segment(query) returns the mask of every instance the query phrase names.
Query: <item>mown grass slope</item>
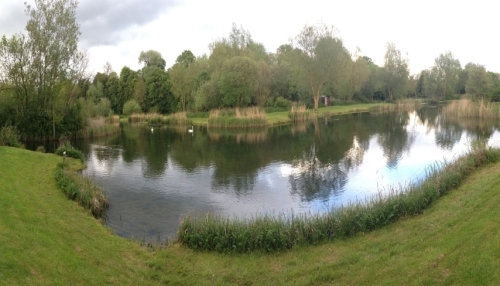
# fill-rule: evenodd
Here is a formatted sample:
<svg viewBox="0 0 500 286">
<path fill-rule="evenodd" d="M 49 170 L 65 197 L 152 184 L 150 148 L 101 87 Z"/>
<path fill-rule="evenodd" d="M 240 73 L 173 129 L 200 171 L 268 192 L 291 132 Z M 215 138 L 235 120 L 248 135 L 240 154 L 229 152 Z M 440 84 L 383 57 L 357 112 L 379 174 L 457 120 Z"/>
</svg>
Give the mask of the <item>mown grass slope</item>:
<svg viewBox="0 0 500 286">
<path fill-rule="evenodd" d="M 421 215 L 405 218 L 384 228 L 350 238 L 320 245 L 296 248 L 286 252 L 267 254 L 262 253 L 230 255 L 194 251 L 177 244 L 155 252 L 140 247 L 139 243 L 116 237 L 86 210 L 67 198 L 55 186 L 53 175 L 56 164 L 62 159 L 53 155 L 0 146 L 0 285 L 152 285 L 161 284 L 184 285 L 439 285 L 496 285 L 500 279 L 500 169 L 500 164 L 489 165 L 480 169 L 467 179 L 462 186 L 440 199 Z"/>
</svg>

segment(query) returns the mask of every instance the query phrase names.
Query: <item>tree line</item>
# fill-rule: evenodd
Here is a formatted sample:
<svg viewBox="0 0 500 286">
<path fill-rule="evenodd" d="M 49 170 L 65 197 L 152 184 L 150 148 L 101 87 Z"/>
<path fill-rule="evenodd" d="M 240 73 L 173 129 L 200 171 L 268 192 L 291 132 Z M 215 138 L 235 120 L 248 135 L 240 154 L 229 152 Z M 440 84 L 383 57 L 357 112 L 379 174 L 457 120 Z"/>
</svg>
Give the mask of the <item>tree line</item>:
<svg viewBox="0 0 500 286">
<path fill-rule="evenodd" d="M 78 49 L 79 26 L 76 20 L 77 0 L 35 0 L 34 8 L 26 4 L 26 12 L 29 17 L 25 33 L 19 33 L 9 38 L 3 35 L 0 46 L 0 125 L 16 125 L 22 133 L 37 138 L 52 138 L 77 131 L 85 126 L 86 118 L 114 114 L 130 114 L 136 112 L 155 112 L 166 114 L 182 111 L 198 112 L 221 108 L 256 106 L 286 109 L 294 102 L 300 102 L 316 110 L 321 106 L 321 96 L 327 96 L 337 102 L 394 101 L 405 97 L 426 98 L 437 100 L 454 98 L 465 94 L 477 98 L 500 101 L 500 74 L 486 71 L 483 65 L 469 63 L 463 68 L 449 51 L 436 57 L 434 66 L 415 75 L 409 73 L 408 60 L 393 43 L 387 43 L 383 66 L 377 65 L 357 48 L 353 53 L 349 51 L 335 29 L 323 24 L 307 25 L 288 43 L 282 45 L 274 52 L 267 51 L 262 43 L 256 42 L 248 31 L 234 24 L 228 37 L 222 37 L 209 44 L 209 54 L 195 56 L 189 49 L 182 52 L 170 68 L 159 52 L 152 50 L 141 52 L 138 58 L 141 68 L 135 71 L 126 66 L 117 74 L 107 62 L 102 72 L 92 75 L 87 74 L 88 54 Z"/>
</svg>

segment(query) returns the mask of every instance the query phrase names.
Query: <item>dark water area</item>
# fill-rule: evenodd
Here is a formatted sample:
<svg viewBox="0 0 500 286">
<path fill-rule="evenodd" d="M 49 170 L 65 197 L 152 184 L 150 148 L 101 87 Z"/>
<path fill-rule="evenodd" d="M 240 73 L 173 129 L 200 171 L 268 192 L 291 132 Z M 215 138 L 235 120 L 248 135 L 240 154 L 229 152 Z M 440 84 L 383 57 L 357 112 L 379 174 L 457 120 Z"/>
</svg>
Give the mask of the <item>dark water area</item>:
<svg viewBox="0 0 500 286">
<path fill-rule="evenodd" d="M 453 160 L 468 150 L 471 142 L 478 139 L 487 139 L 490 145 L 498 145 L 500 135 L 497 125 L 478 121 L 446 120 L 440 113 L 440 107 L 423 107 L 416 110 L 379 114 L 363 114 L 319 119 L 308 123 L 253 130 L 215 130 L 194 126 L 194 133 L 188 133 L 188 128 L 149 127 L 124 125 L 120 133 L 115 136 L 72 143 L 86 154 L 87 167 L 83 174 L 91 178 L 107 192 L 110 202 L 106 223 L 117 235 L 130 238 L 154 238 L 174 235 L 183 215 L 212 213 L 243 218 L 262 213 L 297 213 L 304 212 L 319 213 L 387 191 L 392 186 L 408 185 L 423 179 L 429 166 L 443 160 Z"/>
</svg>

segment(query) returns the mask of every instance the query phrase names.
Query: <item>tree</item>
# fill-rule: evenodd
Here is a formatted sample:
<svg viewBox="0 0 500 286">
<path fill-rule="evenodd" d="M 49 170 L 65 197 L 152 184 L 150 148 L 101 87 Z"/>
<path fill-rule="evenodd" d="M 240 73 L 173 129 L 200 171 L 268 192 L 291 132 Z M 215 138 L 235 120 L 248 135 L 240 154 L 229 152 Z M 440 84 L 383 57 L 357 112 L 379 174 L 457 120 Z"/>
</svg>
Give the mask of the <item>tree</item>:
<svg viewBox="0 0 500 286">
<path fill-rule="evenodd" d="M 86 76 L 85 70 L 88 62 L 86 53 L 78 51 L 79 26 L 76 22 L 76 10 L 78 2 L 74 0 L 35 0 L 35 7 L 26 4 L 26 12 L 29 18 L 26 28 L 27 35 L 16 34 L 9 40 L 4 36 L 0 45 L 0 68 L 3 74 L 2 81 L 8 82 L 13 88 L 18 107 L 19 116 L 23 116 L 29 112 L 41 112 L 47 114 L 52 122 L 52 136 L 55 137 L 56 126 L 64 117 L 64 113 L 69 111 L 76 99 L 76 91 L 79 81 L 83 80 Z"/>
<path fill-rule="evenodd" d="M 455 59 L 449 50 L 435 59 L 435 65 L 441 94 L 445 97 L 449 97 L 453 95 L 457 89 L 457 85 L 461 68 L 460 62 L 456 59 Z"/>
<path fill-rule="evenodd" d="M 297 35 L 295 40 L 303 54 L 299 56 L 299 60 L 302 65 L 312 92 L 315 112 L 317 112 L 320 97 L 327 83 L 334 87 L 338 84 L 343 71 L 344 64 L 348 58 L 348 53 L 344 46 L 341 39 L 334 37 L 334 30 L 323 24 L 316 26 L 304 26 L 303 30 Z"/>
<path fill-rule="evenodd" d="M 177 63 L 179 63 L 187 67 L 190 64 L 194 62 L 196 58 L 190 50 L 186 50 L 182 52 L 182 54 L 177 57 L 176 62 Z"/>
<path fill-rule="evenodd" d="M 139 64 L 144 64 L 145 67 L 157 67 L 163 70 L 164 70 L 166 66 L 166 62 L 163 58 L 161 54 L 159 52 L 152 50 L 151 50 L 144 52 L 145 51 L 141 51 L 141 52 L 138 59 L 139 60 Z"/>
<path fill-rule="evenodd" d="M 383 74 L 383 79 L 388 96 L 391 101 L 397 96 L 401 96 L 404 92 L 408 78 L 409 72 L 407 60 L 401 57 L 401 53 L 396 47 L 394 43 L 388 43 L 386 46 L 385 60 Z"/>
<path fill-rule="evenodd" d="M 465 87 L 467 94 L 474 96 L 478 98 L 485 98 L 489 95 L 491 87 L 491 81 L 489 76 L 484 67 L 478 64 L 468 63 L 465 67 L 467 74 L 467 81 Z"/>
<path fill-rule="evenodd" d="M 247 57 L 238 56 L 231 59 L 224 64 L 220 79 L 220 90 L 223 96 L 222 101 L 223 105 L 227 107 L 242 107 L 247 106 L 253 102 L 255 93 L 258 87 L 258 68 L 255 62 Z"/>
</svg>

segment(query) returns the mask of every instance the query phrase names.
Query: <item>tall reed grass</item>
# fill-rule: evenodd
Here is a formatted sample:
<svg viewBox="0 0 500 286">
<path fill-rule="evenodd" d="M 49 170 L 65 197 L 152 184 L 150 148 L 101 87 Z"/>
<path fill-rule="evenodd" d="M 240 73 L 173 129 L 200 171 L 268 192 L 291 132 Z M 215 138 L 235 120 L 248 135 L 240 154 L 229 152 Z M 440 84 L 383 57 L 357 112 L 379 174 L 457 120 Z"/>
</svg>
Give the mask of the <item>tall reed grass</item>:
<svg viewBox="0 0 500 286">
<path fill-rule="evenodd" d="M 443 108 L 443 114 L 448 117 L 465 118 L 471 118 L 494 119 L 500 119 L 500 104 L 495 102 L 491 102 L 482 100 L 477 101 L 473 101 L 469 99 L 460 99 L 462 100 L 453 101 Z"/>
<path fill-rule="evenodd" d="M 185 126 L 192 123 L 192 120 L 188 119 L 187 114 L 186 112 L 178 112 L 169 115 L 166 120 L 166 124 L 167 123 L 170 125 Z"/>
<path fill-rule="evenodd" d="M 399 100 L 394 103 L 389 103 L 372 107 L 368 110 L 371 112 L 383 112 L 404 111 L 410 111 L 421 106 L 423 101 L 420 99 L 402 99 L 404 100 Z"/>
<path fill-rule="evenodd" d="M 498 161 L 500 157 L 500 151 L 496 149 L 488 149 L 482 148 L 473 151 L 452 163 L 446 163 L 436 164 L 428 170 L 428 176 L 422 183 L 392 189 L 385 193 L 380 193 L 364 202 L 351 203 L 347 206 L 335 209 L 325 214 L 281 214 L 277 216 L 270 214 L 257 215 L 247 219 L 230 218 L 209 214 L 203 217 L 187 216 L 183 218 L 177 234 L 178 241 L 193 249 L 215 251 L 227 253 L 243 253 L 256 251 L 265 252 L 271 252 L 287 250 L 300 245 L 315 245 L 326 241 L 354 236 L 358 233 L 370 231 L 384 226 L 404 217 L 417 215 L 442 196 L 458 186 L 472 172 L 477 168 L 485 164 Z"/>
<path fill-rule="evenodd" d="M 159 125 L 165 123 L 166 121 L 165 117 L 161 114 L 157 113 L 134 113 L 129 116 L 129 123 L 140 123 L 145 122 L 149 124 L 150 125 Z"/>
<path fill-rule="evenodd" d="M 264 111 L 258 107 L 249 107 L 240 109 L 241 108 L 219 110 L 219 109 L 214 110 L 210 111 L 208 122 L 208 127 L 218 127 L 216 128 L 225 127 L 235 127 L 239 128 L 254 127 L 258 127 L 267 126 L 267 119 L 265 111 Z"/>
<path fill-rule="evenodd" d="M 311 115 L 307 110 L 306 106 L 303 104 L 297 105 L 299 104 L 293 104 L 289 113 L 289 116 L 292 122 L 304 122 L 310 119 Z"/>
<path fill-rule="evenodd" d="M 84 139 L 102 137 L 114 134 L 120 131 L 119 116 L 115 115 L 107 118 L 103 117 L 92 118 L 88 118 L 85 126 L 82 131 L 77 132 L 74 137 L 78 138 L 82 138 Z"/>
<path fill-rule="evenodd" d="M 62 189 L 65 194 L 68 198 L 77 202 L 82 206 L 90 210 L 94 217 L 99 218 L 103 216 L 109 204 L 108 200 L 102 189 L 93 183 L 90 179 L 82 177 L 82 176 L 72 171 L 67 169 L 65 163 L 59 163 L 56 168 L 55 175 L 57 186 Z"/>
</svg>

